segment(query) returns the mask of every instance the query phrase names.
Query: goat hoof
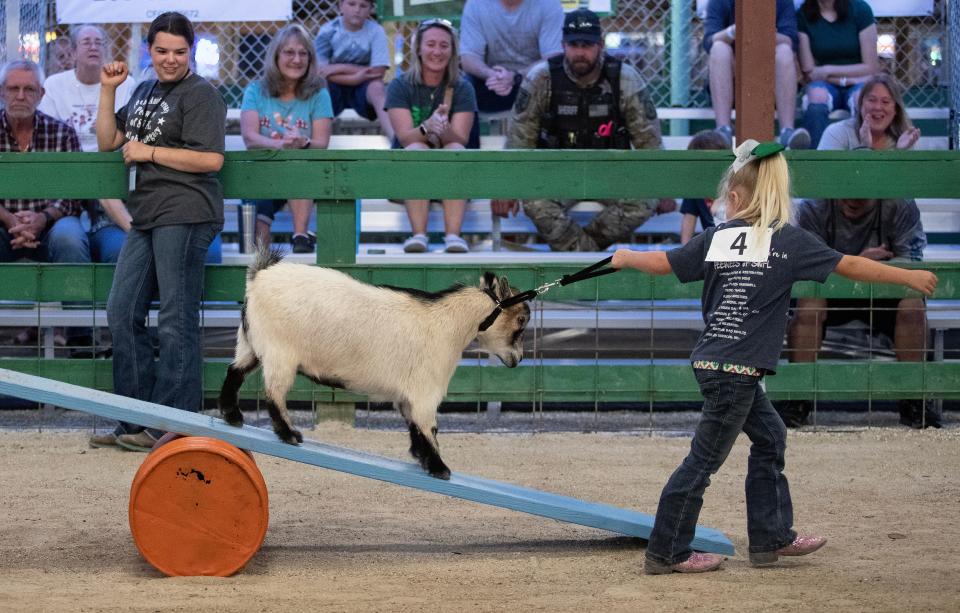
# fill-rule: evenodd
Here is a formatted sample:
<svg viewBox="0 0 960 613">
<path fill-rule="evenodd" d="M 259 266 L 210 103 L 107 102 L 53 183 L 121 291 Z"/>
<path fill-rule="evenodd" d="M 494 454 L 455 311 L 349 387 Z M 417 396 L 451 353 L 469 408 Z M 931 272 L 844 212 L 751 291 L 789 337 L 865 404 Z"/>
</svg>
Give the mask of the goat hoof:
<svg viewBox="0 0 960 613">
<path fill-rule="evenodd" d="M 221 411 L 222 419 L 228 424 L 232 426 L 239 427 L 243 426 L 244 422 L 242 414 L 239 410 L 232 410 L 228 411 Z"/>
<path fill-rule="evenodd" d="M 449 480 L 451 475 L 449 468 L 437 457 L 431 459 L 424 467 L 429 473 L 433 477 L 444 480 Z"/>
<path fill-rule="evenodd" d="M 298 445 L 302 443 L 303 437 L 300 431 L 293 429 L 291 429 L 284 432 L 276 432 L 277 436 L 286 443 L 293 445 Z"/>
<path fill-rule="evenodd" d="M 429 474 L 437 479 L 446 480 L 446 481 L 450 480 L 451 474 L 450 470 L 445 466 L 439 470 L 430 470 Z"/>
</svg>

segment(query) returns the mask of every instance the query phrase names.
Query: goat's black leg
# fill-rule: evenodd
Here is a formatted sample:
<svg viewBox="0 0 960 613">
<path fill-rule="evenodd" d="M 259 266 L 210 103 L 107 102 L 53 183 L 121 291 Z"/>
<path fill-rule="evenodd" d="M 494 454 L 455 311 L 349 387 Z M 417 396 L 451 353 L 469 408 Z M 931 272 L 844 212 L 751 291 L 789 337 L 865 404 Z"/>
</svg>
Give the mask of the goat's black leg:
<svg viewBox="0 0 960 613">
<path fill-rule="evenodd" d="M 240 367 L 234 363 L 229 366 L 218 400 L 218 406 L 224 420 L 230 425 L 243 426 L 243 417 L 238 405 L 238 391 L 248 373 L 257 368 L 259 362 L 255 360 L 247 367 Z"/>
<path fill-rule="evenodd" d="M 286 443 L 295 445 L 302 443 L 303 439 L 302 433 L 291 426 L 285 414 L 286 412 L 281 410 L 279 406 L 267 397 L 267 409 L 272 421 L 274 430 L 278 437 Z"/>
<path fill-rule="evenodd" d="M 450 470 L 442 460 L 434 443 L 437 431 L 435 427 L 432 430 L 432 441 L 424 434 L 418 425 L 410 424 L 411 440 L 411 453 L 418 459 L 420 464 L 431 476 L 445 480 L 449 480 L 451 474 Z"/>
</svg>

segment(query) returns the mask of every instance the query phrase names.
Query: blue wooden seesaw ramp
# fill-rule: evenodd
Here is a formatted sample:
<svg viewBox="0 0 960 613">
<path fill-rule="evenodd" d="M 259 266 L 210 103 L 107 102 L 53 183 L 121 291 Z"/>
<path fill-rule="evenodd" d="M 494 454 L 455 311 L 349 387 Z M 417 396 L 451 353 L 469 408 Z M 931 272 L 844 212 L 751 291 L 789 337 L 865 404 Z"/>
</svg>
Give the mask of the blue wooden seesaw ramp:
<svg viewBox="0 0 960 613">
<path fill-rule="evenodd" d="M 246 425 L 241 428 L 230 426 L 220 419 L 0 368 L 0 394 L 81 411 L 107 418 L 192 436 L 205 436 L 220 439 L 242 449 L 427 491 L 645 539 L 649 538 L 654 518 L 650 515 L 453 472 L 449 481 L 432 478 L 417 465 L 308 440 L 298 447 L 279 440 L 271 430 Z M 720 531 L 698 526 L 692 546 L 696 550 L 727 555 L 734 555 L 733 543 Z"/>
</svg>

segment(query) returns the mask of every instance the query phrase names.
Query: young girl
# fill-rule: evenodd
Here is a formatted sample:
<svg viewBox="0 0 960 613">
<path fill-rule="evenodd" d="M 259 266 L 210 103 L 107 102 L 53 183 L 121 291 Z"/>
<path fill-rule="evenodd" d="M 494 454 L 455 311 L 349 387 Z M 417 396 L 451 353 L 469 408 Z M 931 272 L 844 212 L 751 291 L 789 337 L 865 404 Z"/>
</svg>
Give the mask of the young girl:
<svg viewBox="0 0 960 613">
<path fill-rule="evenodd" d="M 748 140 L 737 148 L 737 157 L 721 183 L 719 198 L 726 203 L 729 222 L 703 232 L 682 247 L 669 252 L 616 251 L 611 264 L 616 268 L 634 268 L 652 274 L 674 273 L 683 282 L 704 280 L 702 305 L 705 327 L 690 357 L 705 402 L 689 453 L 664 487 L 646 552 L 645 573 L 702 572 L 717 569 L 725 558 L 719 555 L 693 552 L 690 546 L 710 475 L 718 472 L 741 430 L 752 440 L 746 479 L 746 495 L 750 562 L 755 566 L 773 563 L 780 557 L 811 554 L 827 541 L 821 536 L 798 536 L 793 529 L 792 505 L 784 468 L 787 429 L 764 393 L 763 375 L 775 372 L 783 341 L 792 284 L 800 280 L 825 281 L 831 272 L 859 281 L 901 284 L 931 296 L 938 280 L 930 271 L 895 268 L 858 256 L 841 255 L 805 231 L 788 224 L 791 206 L 788 168 L 780 144 Z"/>
</svg>

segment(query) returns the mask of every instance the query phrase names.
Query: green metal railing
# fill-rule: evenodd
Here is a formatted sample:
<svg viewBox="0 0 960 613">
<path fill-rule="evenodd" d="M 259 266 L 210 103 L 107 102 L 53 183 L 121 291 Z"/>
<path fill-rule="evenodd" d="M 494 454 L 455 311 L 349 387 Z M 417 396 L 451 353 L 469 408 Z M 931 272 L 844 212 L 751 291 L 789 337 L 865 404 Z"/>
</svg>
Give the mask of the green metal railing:
<svg viewBox="0 0 960 613">
<path fill-rule="evenodd" d="M 357 198 L 542 197 L 589 198 L 644 197 L 701 197 L 714 195 L 720 176 L 732 159 L 731 153 L 692 151 L 611 151 L 589 152 L 531 151 L 409 152 L 399 151 L 230 152 L 221 174 L 226 198 L 315 198 L 324 239 L 318 244 L 317 263 L 338 268 L 363 281 L 435 290 L 460 282 L 471 283 L 494 264 L 357 265 L 356 206 Z M 700 397 L 688 365 L 660 364 L 652 359 L 644 363 L 559 365 L 537 362 L 515 369 L 470 365 L 460 367 L 449 389 L 449 400 L 584 401 L 621 401 L 691 400 Z M 960 155 L 956 152 L 789 152 L 795 195 L 802 197 L 960 197 Z M 767 384 L 772 397 L 817 397 L 823 399 L 898 398 L 924 396 L 960 398 L 960 364 L 952 362 L 894 363 L 867 361 L 785 364 Z M 0 154 L 0 198 L 41 197 L 126 197 L 127 174 L 118 154 Z M 0 300 L 33 303 L 59 301 L 104 303 L 114 268 L 108 265 L 0 264 Z M 554 290 L 549 297 L 559 300 L 655 300 L 699 297 L 700 284 L 681 285 L 674 276 L 658 277 L 627 271 Z M 102 389 L 112 388 L 110 361 L 37 358 L 0 358 L 0 366 Z M 907 295 L 902 288 L 851 282 L 833 275 L 826 284 L 797 283 L 795 296 L 886 298 Z M 243 297 L 244 269 L 238 266 L 211 266 L 207 268 L 205 300 L 213 302 L 239 302 Z M 494 265 L 518 287 L 533 287 L 579 268 L 559 261 L 555 263 Z M 940 276 L 936 298 L 960 300 L 960 263 L 924 264 Z M 349 401 L 358 397 L 298 380 L 291 397 L 321 401 Z M 205 363 L 205 388 L 211 396 L 217 392 L 227 364 L 222 359 Z M 241 391 L 249 397 L 259 393 L 259 378 L 251 378 Z"/>
</svg>

